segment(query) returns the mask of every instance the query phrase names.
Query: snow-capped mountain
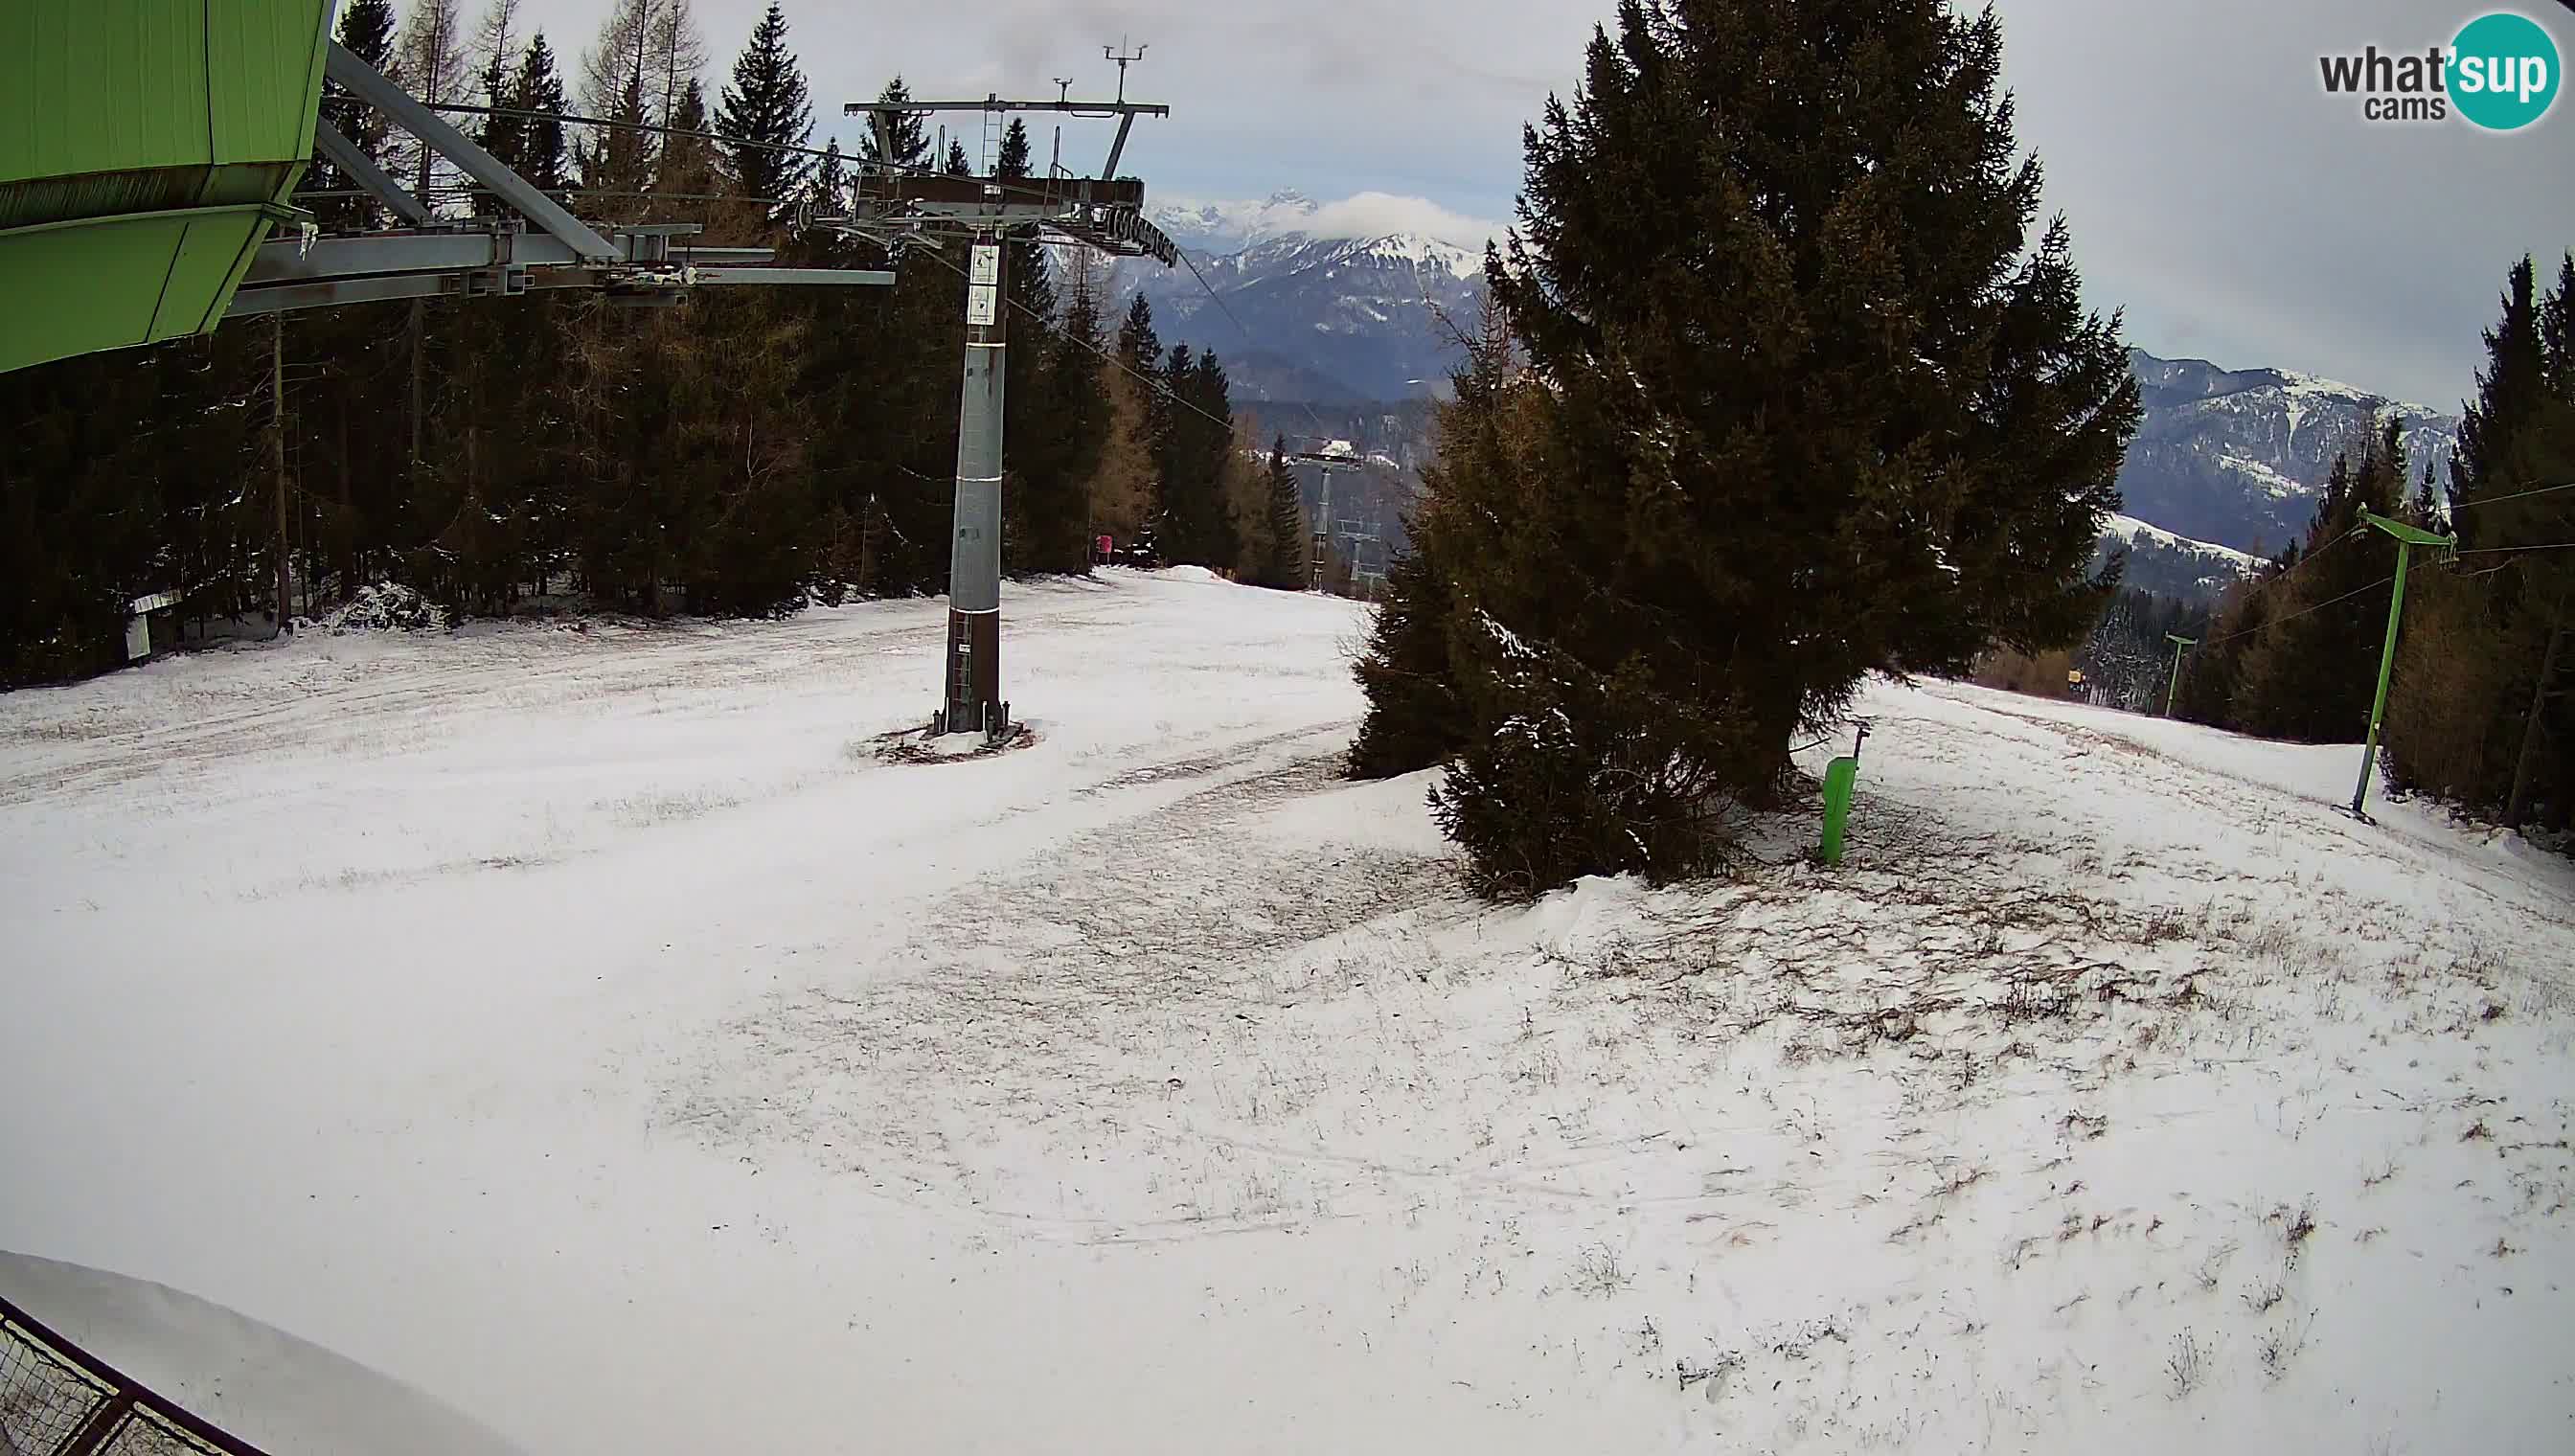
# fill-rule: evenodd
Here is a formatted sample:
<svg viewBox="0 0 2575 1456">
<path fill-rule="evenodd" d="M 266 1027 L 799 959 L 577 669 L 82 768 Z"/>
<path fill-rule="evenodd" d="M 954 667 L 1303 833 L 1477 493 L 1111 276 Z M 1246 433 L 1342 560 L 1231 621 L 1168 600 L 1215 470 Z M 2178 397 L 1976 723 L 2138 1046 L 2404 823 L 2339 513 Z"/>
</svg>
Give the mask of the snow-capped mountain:
<svg viewBox="0 0 2575 1456">
<path fill-rule="evenodd" d="M 2127 553 L 2123 585 L 2155 594 L 2200 603 L 2212 602 L 2229 587 L 2257 572 L 2264 565 L 2262 557 L 2178 535 L 2131 516 L 2115 513 L 2104 522 L 2098 554 L 2104 558 L 2117 550 Z"/>
<path fill-rule="evenodd" d="M 2130 365 L 2143 391 L 2146 418 L 2129 452 L 2119 480 L 2126 514 L 2187 538 L 2266 556 L 2303 535 L 2337 452 L 2353 453 L 2390 418 L 2402 419 L 2409 477 L 2418 479 L 2427 460 L 2444 484 L 2459 422 L 2453 415 L 2395 401 L 2349 385 L 2280 369 L 2226 370 L 2201 360 L 2166 360 L 2132 349 Z"/>
<path fill-rule="evenodd" d="M 1442 388 L 1456 355 L 1442 317 L 1469 328 L 1483 289 L 1481 251 L 1414 232 L 1338 237 L 1348 220 L 1317 219 L 1330 211 L 1297 193 L 1282 191 L 1260 202 L 1166 203 L 1154 220 L 1181 246 L 1187 261 L 1177 270 L 1132 263 L 1120 269 L 1120 301 L 1140 290 L 1152 304 L 1161 338 L 1219 352 L 1242 398 L 1334 402 L 1415 398 Z"/>
<path fill-rule="evenodd" d="M 1377 224 L 1407 217 L 1394 198 L 1324 204 L 1284 190 L 1255 201 L 1165 201 L 1153 218 L 1181 247 L 1188 264 L 1171 270 L 1133 262 L 1119 269 L 1119 307 L 1137 290 L 1151 300 L 1162 339 L 1217 351 L 1227 364 L 1238 398 L 1321 404 L 1412 399 L 1440 394 L 1458 355 L 1451 328 L 1470 328 L 1483 291 L 1482 254 L 1471 229 L 1377 231 Z M 2199 545 L 2266 556 L 2303 535 L 2336 453 L 2357 450 L 2388 418 L 2400 418 L 2412 478 L 2429 462 L 2444 483 L 2459 421 L 2452 415 L 2313 376 L 2273 369 L 2228 370 L 2202 360 L 2170 360 L 2132 349 L 2130 362 L 2144 393 L 2145 419 L 2119 478 L 2127 516 Z M 2180 589 L 2183 559 L 2165 574 L 2147 563 L 2180 550 L 2160 543 L 2137 549 L 2131 570 Z"/>
</svg>

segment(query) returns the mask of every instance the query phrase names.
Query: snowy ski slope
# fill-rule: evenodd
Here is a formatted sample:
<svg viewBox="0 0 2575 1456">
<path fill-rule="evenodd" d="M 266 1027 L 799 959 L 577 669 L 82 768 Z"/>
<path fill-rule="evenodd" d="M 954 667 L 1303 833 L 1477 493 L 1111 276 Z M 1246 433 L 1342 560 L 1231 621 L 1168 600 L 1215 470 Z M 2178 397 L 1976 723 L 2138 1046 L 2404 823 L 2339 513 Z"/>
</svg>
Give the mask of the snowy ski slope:
<svg viewBox="0 0 2575 1456">
<path fill-rule="evenodd" d="M 938 671 L 940 603 L 869 604 L 766 625 L 477 629 L 442 639 L 334 637 L 169 662 L 0 704 L 0 1247 L 163 1282 L 385 1371 L 535 1451 L 2529 1451 L 2563 1449 L 2574 1416 L 2569 1043 L 2575 876 L 2565 862 L 2395 803 L 2374 828 L 2340 816 L 2357 750 L 2295 747 L 1947 685 L 1875 686 L 1849 864 L 1826 872 L 1798 860 L 1810 819 L 1759 827 L 1737 878 L 1658 892 L 1604 880 L 1501 910 L 1462 900 L 1414 779 L 1348 786 L 1332 770 L 1358 707 L 1345 670 L 1361 608 L 1124 571 L 1008 594 L 1005 677 L 1039 743 L 989 760 L 891 766 L 867 739 L 925 716 Z"/>
</svg>

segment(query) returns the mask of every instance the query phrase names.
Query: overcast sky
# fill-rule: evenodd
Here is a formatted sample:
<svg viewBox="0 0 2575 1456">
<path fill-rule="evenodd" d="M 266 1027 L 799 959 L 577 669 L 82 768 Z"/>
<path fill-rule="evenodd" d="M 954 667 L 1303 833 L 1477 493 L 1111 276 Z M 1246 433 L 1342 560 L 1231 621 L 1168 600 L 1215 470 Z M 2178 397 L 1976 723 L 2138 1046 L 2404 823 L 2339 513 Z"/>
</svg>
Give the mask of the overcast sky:
<svg viewBox="0 0 2575 1456">
<path fill-rule="evenodd" d="M 2445 40 L 2485 5 L 2395 0 L 2176 0 L 2150 7 L 2101 0 L 1998 0 L 2006 30 L 2006 83 L 2019 95 L 2019 140 L 2045 162 L 2049 207 L 2066 212 L 2093 304 L 2127 310 L 2129 342 L 2157 354 L 2305 370 L 2448 411 L 2469 392 L 2508 263 L 2529 251 L 2550 260 L 2575 243 L 2575 97 L 2528 133 L 2492 135 L 2463 124 L 2366 124 L 2355 100 L 2322 94 L 2316 57 L 2364 46 L 2414 53 Z M 1520 176 L 1520 129 L 1552 91 L 1569 92 L 1591 24 L 1611 15 L 1610 0 L 997 0 L 980 5 L 787 0 L 793 40 L 815 91 L 818 134 L 856 135 L 838 111 L 902 71 L 917 94 L 1053 96 L 1056 76 L 1076 79 L 1076 94 L 1108 94 L 1116 79 L 1100 48 L 1123 37 L 1151 45 L 1129 92 L 1174 106 L 1172 118 L 1140 121 L 1125 167 L 1160 197 L 1241 198 L 1292 187 L 1324 202 L 1382 193 L 1338 212 L 1352 225 L 1432 227 L 1460 241 L 1507 221 Z M 695 0 L 719 82 L 767 0 Z M 579 53 L 607 0 L 526 0 L 561 52 Z M 2575 13 L 2550 0 L 2520 1 L 2575 58 Z M 1066 137 L 1069 162 L 1106 151 L 1098 122 Z"/>
</svg>

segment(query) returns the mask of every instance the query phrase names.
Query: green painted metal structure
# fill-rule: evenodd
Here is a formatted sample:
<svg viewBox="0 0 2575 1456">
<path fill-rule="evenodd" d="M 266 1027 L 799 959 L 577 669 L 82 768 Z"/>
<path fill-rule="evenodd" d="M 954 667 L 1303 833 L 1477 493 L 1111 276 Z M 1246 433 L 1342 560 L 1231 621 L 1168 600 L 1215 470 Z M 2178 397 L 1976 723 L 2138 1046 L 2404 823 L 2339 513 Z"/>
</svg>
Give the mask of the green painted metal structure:
<svg viewBox="0 0 2575 1456">
<path fill-rule="evenodd" d="M 145 344 L 210 331 L 221 321 L 255 252 L 275 224 L 295 216 L 287 201 L 310 157 L 333 0 L 227 0 L 181 4 L 163 0 L 0 0 L 0 277 L 8 281 L 8 302 L 0 308 L 0 372 L 94 351 Z"/>
<path fill-rule="evenodd" d="M 2350 811 L 2366 820 L 2365 801 L 2374 773 L 2377 748 L 2401 622 L 2411 550 L 2415 547 L 2454 548 L 2455 540 L 2377 515 L 2364 509 L 2359 514 L 2361 523 L 2391 535 L 2398 543 L 2399 555 L 2373 703 L 2367 728 L 2363 760 Z"/>
<path fill-rule="evenodd" d="M 1828 763 L 1823 785 L 1824 817 L 1818 856 L 1824 864 L 1836 865 L 1842 862 L 1845 824 L 1854 788 L 1858 763 L 1855 756 L 1835 757 Z"/>
</svg>

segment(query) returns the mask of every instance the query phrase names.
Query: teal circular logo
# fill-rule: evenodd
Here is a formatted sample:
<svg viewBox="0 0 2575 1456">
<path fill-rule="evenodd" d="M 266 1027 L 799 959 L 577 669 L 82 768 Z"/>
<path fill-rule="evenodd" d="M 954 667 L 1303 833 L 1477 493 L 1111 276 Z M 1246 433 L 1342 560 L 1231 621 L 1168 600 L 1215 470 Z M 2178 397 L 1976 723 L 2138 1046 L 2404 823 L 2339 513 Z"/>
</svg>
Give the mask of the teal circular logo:
<svg viewBox="0 0 2575 1456">
<path fill-rule="evenodd" d="M 2553 38 L 2539 23 L 2517 13 L 2497 12 L 2473 20 L 2458 32 L 2450 51 L 2446 80 L 2452 103 L 2462 117 L 2477 127 L 2495 131 L 2514 131 L 2538 121 L 2551 108 L 2560 86 L 2560 54 Z"/>
</svg>

